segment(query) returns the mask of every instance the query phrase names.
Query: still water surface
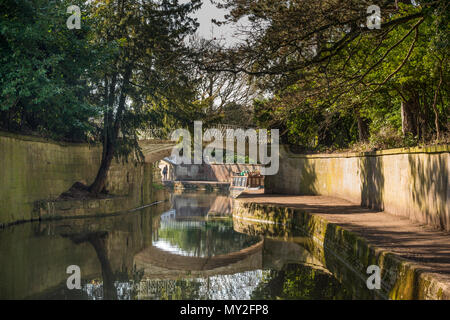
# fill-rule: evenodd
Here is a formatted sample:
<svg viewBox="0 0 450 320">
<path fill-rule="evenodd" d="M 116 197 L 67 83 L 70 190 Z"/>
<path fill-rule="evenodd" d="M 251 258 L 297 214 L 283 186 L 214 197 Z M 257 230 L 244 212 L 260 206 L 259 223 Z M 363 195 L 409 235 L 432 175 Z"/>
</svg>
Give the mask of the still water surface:
<svg viewBox="0 0 450 320">
<path fill-rule="evenodd" d="M 357 298 L 348 285 L 339 282 L 303 245 L 305 237 L 292 237 L 288 241 L 262 235 L 247 235 L 236 227 L 231 214 L 232 200 L 226 196 L 213 194 L 180 194 L 171 196 L 170 201 L 130 214 L 97 218 L 72 219 L 46 222 L 27 223 L 0 230 L 0 299 L 228 299 L 232 300 L 251 299 L 348 299 Z M 66 283 L 68 276 L 65 269 L 72 265 L 80 266 L 82 290 L 68 290 Z"/>
</svg>

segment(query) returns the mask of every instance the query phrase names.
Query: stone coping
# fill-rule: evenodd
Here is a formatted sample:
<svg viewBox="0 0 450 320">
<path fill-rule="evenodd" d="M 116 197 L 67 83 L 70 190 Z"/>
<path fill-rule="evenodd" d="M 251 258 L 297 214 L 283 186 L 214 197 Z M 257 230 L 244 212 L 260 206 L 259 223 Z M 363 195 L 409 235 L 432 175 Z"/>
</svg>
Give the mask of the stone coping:
<svg viewBox="0 0 450 320">
<path fill-rule="evenodd" d="M 430 154 L 442 153 L 446 153 L 450 152 L 450 145 L 432 145 L 434 146 L 419 147 L 403 148 L 389 149 L 376 151 L 366 152 L 347 152 L 332 154 L 334 153 L 326 154 L 296 154 L 288 150 L 287 146 L 282 146 L 288 154 L 289 158 L 304 158 L 308 159 L 323 158 L 343 158 L 366 157 L 370 157 L 391 155 L 406 154 L 421 154 L 425 153 Z"/>
<path fill-rule="evenodd" d="M 24 141 L 28 141 L 45 143 L 49 143 L 61 146 L 82 146 L 97 147 L 101 147 L 102 145 L 101 143 L 75 142 L 60 141 L 38 136 L 28 135 L 3 131 L 0 131 L 0 137 L 12 138 Z M 144 143 L 150 143 L 156 145 L 171 145 L 175 146 L 177 142 L 170 140 L 146 139 L 142 140 L 139 140 L 139 142 Z"/>
<path fill-rule="evenodd" d="M 53 140 L 51 139 L 38 136 L 27 135 L 21 134 L 2 131 L 0 131 L 0 137 L 3 137 L 16 139 L 24 141 L 39 142 L 44 143 L 48 143 L 65 147 L 74 146 L 80 146 L 97 147 L 101 147 L 100 143 L 75 142 L 69 142 Z"/>
</svg>

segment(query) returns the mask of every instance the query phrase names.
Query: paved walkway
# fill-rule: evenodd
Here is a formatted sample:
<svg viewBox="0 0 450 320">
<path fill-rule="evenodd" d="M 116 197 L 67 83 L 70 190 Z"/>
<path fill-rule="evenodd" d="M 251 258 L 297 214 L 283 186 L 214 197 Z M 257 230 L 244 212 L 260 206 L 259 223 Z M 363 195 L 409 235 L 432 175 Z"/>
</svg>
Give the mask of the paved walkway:
<svg viewBox="0 0 450 320">
<path fill-rule="evenodd" d="M 378 212 L 363 208 L 358 205 L 342 199 L 325 196 L 298 196 L 254 194 L 244 194 L 239 197 L 239 201 L 299 208 L 309 213 L 318 215 L 330 222 L 336 224 L 365 238 L 371 244 L 381 249 L 385 249 L 417 264 L 425 271 L 435 274 L 436 279 L 450 284 L 450 234 L 445 232 L 435 230 L 407 219 L 384 212 Z"/>
</svg>

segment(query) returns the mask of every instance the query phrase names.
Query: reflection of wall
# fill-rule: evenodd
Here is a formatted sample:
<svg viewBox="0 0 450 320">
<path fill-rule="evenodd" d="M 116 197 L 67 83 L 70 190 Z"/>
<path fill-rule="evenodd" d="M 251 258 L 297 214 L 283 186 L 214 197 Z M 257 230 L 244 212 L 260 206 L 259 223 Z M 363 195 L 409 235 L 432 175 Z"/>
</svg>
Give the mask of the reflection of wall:
<svg viewBox="0 0 450 320">
<path fill-rule="evenodd" d="M 12 226 L 0 231 L 0 299 L 21 299 L 29 297 L 38 297 L 45 293 L 60 288 L 64 288 L 67 279 L 66 268 L 70 265 L 80 265 L 82 281 L 102 278 L 102 269 L 98 254 L 92 244 L 92 239 L 101 240 L 103 252 L 114 274 L 121 272 L 132 273 L 134 255 L 151 245 L 154 217 L 168 209 L 168 203 L 163 203 L 132 214 L 99 218 L 92 218 L 50 221 L 37 223 L 29 223 Z"/>
<path fill-rule="evenodd" d="M 289 152 L 283 147 L 280 151 L 280 169 L 278 175 L 266 177 L 266 193 L 272 193 L 311 195 L 319 194 L 339 197 L 371 208 L 384 210 L 393 214 L 404 216 L 413 220 L 450 231 L 450 190 L 449 179 L 450 167 L 449 146 L 436 146 L 438 147 L 388 150 L 374 153 L 361 154 L 315 155 L 296 155 Z"/>
<path fill-rule="evenodd" d="M 209 214 L 215 214 L 224 215 L 231 214 L 232 204 L 232 199 L 226 196 L 212 194 L 192 193 L 188 193 L 186 194 L 176 194 L 172 196 L 173 207 L 176 211 L 176 215 L 179 219 L 180 217 L 199 216 L 205 216 Z"/>
<path fill-rule="evenodd" d="M 78 181 L 88 184 L 94 180 L 101 160 L 101 147 L 84 144 L 72 144 L 51 142 L 36 138 L 2 133 L 0 139 L 0 225 L 40 218 L 37 211 L 33 212 L 35 201 L 55 199 L 63 192 L 68 190 L 74 183 Z M 108 177 L 107 188 L 114 195 L 128 195 L 132 193 L 139 197 L 148 198 L 153 172 L 149 169 L 150 163 L 145 166 L 132 163 L 122 165 L 114 161 Z M 145 177 L 147 184 L 142 184 Z M 140 190 L 142 185 L 145 190 Z"/>
<path fill-rule="evenodd" d="M 0 232 L 0 299 L 22 299 L 36 294 L 57 286 L 67 279 L 66 268 L 70 265 L 78 265 L 82 267 L 82 276 L 89 274 L 101 275 L 100 266 L 94 250 L 88 243 L 76 245 L 69 239 L 58 236 L 49 237 L 44 235 L 38 224 L 22 224 L 17 226 L 13 226 Z"/>
<path fill-rule="evenodd" d="M 209 214 L 222 215 L 231 215 L 232 211 L 233 201 L 233 199 L 227 196 L 217 196 L 214 201 L 214 202 L 211 206 L 209 212 Z"/>
</svg>

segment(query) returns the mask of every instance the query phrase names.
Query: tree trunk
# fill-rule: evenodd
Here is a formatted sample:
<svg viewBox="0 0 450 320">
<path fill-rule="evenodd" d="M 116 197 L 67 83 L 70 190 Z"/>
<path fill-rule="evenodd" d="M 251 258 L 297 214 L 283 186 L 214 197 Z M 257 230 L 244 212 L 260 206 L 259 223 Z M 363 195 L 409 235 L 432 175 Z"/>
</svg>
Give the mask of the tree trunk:
<svg viewBox="0 0 450 320">
<path fill-rule="evenodd" d="M 111 131 L 110 126 L 105 120 L 105 129 L 106 134 L 102 159 L 100 167 L 95 180 L 89 188 L 89 191 L 94 194 L 98 194 L 104 191 L 108 172 L 110 168 L 112 160 L 114 156 L 115 149 L 120 130 L 120 126 L 125 108 L 125 104 L 127 95 L 127 88 L 132 72 L 132 68 L 130 65 L 126 71 L 124 76 L 121 93 L 120 92 L 119 102 L 114 123 Z M 110 102 L 115 101 L 111 95 L 115 94 L 115 89 L 110 90 Z M 112 116 L 106 111 L 105 116 L 112 120 Z M 113 81 L 115 83 L 115 76 Z"/>
<path fill-rule="evenodd" d="M 432 106 L 434 114 L 435 119 L 436 139 L 438 140 L 440 139 L 440 135 L 439 116 L 439 112 L 437 106 L 438 95 L 442 84 L 443 82 L 443 71 L 442 66 L 443 62 L 441 62 L 440 71 L 440 80 L 436 89 Z"/>
<path fill-rule="evenodd" d="M 103 296 L 104 300 L 117 300 L 117 291 L 114 285 L 115 277 L 107 254 L 106 239 L 106 235 L 101 236 L 94 236 L 90 237 L 89 241 L 94 248 L 101 265 L 103 285 Z"/>
<path fill-rule="evenodd" d="M 367 119 L 363 119 L 360 115 L 359 110 L 356 110 L 356 116 L 358 128 L 359 141 L 362 142 L 367 142 L 369 138 L 369 128 Z"/>
<path fill-rule="evenodd" d="M 414 136 L 418 135 L 417 134 L 417 130 L 414 111 L 414 104 L 413 100 L 410 100 L 406 101 L 402 101 L 401 106 L 402 129 L 402 132 L 404 136 L 411 134 Z"/>
<path fill-rule="evenodd" d="M 433 105 L 434 118 L 436 133 L 436 139 L 439 140 L 440 140 L 441 135 L 440 131 L 439 118 L 439 112 L 437 108 L 435 102 Z"/>
<path fill-rule="evenodd" d="M 114 155 L 114 143 L 111 142 L 109 136 L 105 140 L 104 146 L 104 150 L 100 167 L 95 180 L 91 186 L 89 187 L 89 191 L 94 194 L 99 194 L 104 191 L 106 183 L 107 175 L 111 165 Z"/>
</svg>

